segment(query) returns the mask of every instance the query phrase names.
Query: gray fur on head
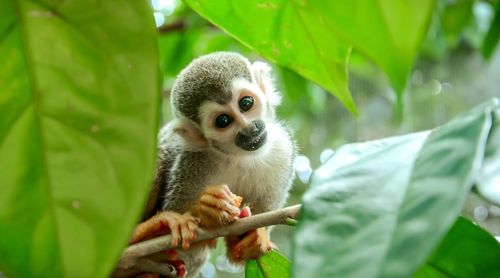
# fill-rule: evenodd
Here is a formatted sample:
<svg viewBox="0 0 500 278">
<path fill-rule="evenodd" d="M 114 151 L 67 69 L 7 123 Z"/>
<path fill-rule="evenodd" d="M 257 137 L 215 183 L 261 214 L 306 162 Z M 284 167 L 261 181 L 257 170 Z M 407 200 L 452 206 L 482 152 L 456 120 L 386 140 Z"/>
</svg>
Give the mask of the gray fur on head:
<svg viewBox="0 0 500 278">
<path fill-rule="evenodd" d="M 236 79 L 245 79 L 251 82 L 252 78 L 250 67 L 250 62 L 244 57 L 239 54 L 230 52 L 218 52 L 202 56 L 192 61 L 178 76 L 173 86 L 171 100 L 172 107 L 177 117 L 183 116 L 200 125 L 199 110 L 202 103 L 207 100 L 216 102 L 220 104 L 228 103 L 231 99 L 232 93 L 232 82 Z"/>
</svg>

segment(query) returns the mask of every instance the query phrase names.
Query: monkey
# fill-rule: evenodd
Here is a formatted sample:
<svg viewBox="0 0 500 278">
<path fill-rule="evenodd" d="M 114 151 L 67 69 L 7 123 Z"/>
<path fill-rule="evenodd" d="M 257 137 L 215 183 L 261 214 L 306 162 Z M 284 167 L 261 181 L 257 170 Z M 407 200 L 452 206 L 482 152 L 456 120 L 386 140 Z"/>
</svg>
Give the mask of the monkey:
<svg viewBox="0 0 500 278">
<path fill-rule="evenodd" d="M 195 231 L 198 224 L 201 228 L 212 229 L 232 222 L 239 218 L 247 206 L 253 215 L 281 208 L 287 199 L 294 177 L 292 166 L 296 151 L 291 129 L 277 119 L 276 110 L 281 101 L 281 96 L 274 86 L 269 65 L 259 61 L 252 63 L 242 55 L 232 52 L 215 52 L 195 59 L 178 75 L 172 88 L 170 100 L 174 118 L 160 130 L 156 176 L 150 194 L 143 220 L 152 219 L 153 224 L 139 231 L 137 241 L 149 236 L 157 229 L 153 227 L 163 221 L 174 223 L 172 231 L 172 243 L 182 242 L 182 247 L 189 247 L 190 241 L 196 238 Z M 256 258 L 270 250 L 272 246 L 268 228 L 261 228 L 238 237 L 226 237 L 227 257 L 232 263 L 241 263 L 250 258 Z M 207 244 L 192 247 L 185 251 L 179 251 L 180 258 L 186 263 L 187 274 L 191 277 L 196 276 L 208 257 Z M 163 211 L 157 217 L 153 216 L 156 211 Z"/>
</svg>

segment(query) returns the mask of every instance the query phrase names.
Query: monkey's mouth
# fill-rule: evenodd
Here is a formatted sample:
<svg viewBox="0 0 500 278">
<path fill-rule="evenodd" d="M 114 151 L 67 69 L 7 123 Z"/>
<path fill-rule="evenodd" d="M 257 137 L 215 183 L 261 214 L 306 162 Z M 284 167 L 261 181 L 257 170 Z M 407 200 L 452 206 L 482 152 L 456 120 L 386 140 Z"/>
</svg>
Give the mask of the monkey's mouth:
<svg viewBox="0 0 500 278">
<path fill-rule="evenodd" d="M 253 151 L 257 150 L 265 144 L 267 137 L 267 131 L 263 132 L 257 136 L 253 137 L 249 137 L 245 138 L 247 140 L 237 140 L 236 145 L 244 150 L 249 151 Z"/>
</svg>

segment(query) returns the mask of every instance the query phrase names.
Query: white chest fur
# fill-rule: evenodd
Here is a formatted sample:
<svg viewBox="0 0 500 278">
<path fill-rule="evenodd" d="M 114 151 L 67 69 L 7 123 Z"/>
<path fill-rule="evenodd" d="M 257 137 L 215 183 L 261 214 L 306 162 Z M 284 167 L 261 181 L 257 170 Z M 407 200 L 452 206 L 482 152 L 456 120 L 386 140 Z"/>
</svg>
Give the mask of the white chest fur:
<svg viewBox="0 0 500 278">
<path fill-rule="evenodd" d="M 207 181 L 207 184 L 227 184 L 232 192 L 244 198 L 243 203 L 251 207 L 254 212 L 260 212 L 281 207 L 287 198 L 292 176 L 291 161 L 293 157 L 293 146 L 291 141 L 285 140 L 273 142 L 272 146 L 263 153 L 257 156 L 251 156 L 239 158 L 228 158 L 220 162 L 214 170 L 217 172 Z"/>
</svg>

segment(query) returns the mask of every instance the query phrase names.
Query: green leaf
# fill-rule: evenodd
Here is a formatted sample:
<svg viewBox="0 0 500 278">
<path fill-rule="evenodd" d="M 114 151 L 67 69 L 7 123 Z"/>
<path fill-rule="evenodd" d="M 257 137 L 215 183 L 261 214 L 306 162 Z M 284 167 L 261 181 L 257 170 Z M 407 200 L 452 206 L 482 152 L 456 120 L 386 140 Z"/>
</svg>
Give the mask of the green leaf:
<svg viewBox="0 0 500 278">
<path fill-rule="evenodd" d="M 481 195 L 486 199 L 500 207 L 500 177 L 498 174 L 500 171 L 500 110 L 496 110 L 492 111 L 494 124 L 487 143 L 485 151 L 485 158 L 479 174 L 476 177 L 476 187 Z"/>
<path fill-rule="evenodd" d="M 399 104 L 406 85 L 407 78 L 424 37 L 431 17 L 434 0 L 409 1 L 393 0 L 366 0 L 332 1 L 314 0 L 308 2 L 319 12 L 316 16 L 321 18 L 321 22 L 332 32 L 349 43 L 356 49 L 368 56 L 384 70 L 396 91 Z"/>
<path fill-rule="evenodd" d="M 159 95 L 158 60 L 154 22 L 147 1 L 24 1 L 2 0 L 0 4 L 0 258 L 0 268 L 8 277 L 104 277 L 111 271 L 127 241 L 134 223 L 138 218 L 151 181 L 154 167 Z"/>
<path fill-rule="evenodd" d="M 304 195 L 301 215 L 294 239 L 294 276 L 299 277 L 409 277 L 424 262 L 453 224 L 462 208 L 465 199 L 482 165 L 487 141 L 493 122 L 492 110 L 500 110 L 500 103 L 497 98 L 464 114 L 441 127 L 429 132 L 423 132 L 371 142 L 348 145 L 342 148 L 314 173 L 310 190 Z"/>
<path fill-rule="evenodd" d="M 500 244 L 490 234 L 468 220 L 464 218 L 460 217 L 456 222 L 443 240 L 427 261 L 417 272 L 414 276 L 419 278 L 430 277 L 454 277 L 458 278 L 477 277 L 500 277 Z"/>
<path fill-rule="evenodd" d="M 496 3 L 495 15 L 488 31 L 484 39 L 481 49 L 481 51 L 483 55 L 486 59 L 490 59 L 492 57 L 496 47 L 500 38 L 500 2 Z"/>
<path fill-rule="evenodd" d="M 245 278 L 285 278 L 290 277 L 291 266 L 290 262 L 286 257 L 276 250 L 273 250 L 256 260 L 251 260 L 247 261 L 245 268 Z"/>
<path fill-rule="evenodd" d="M 337 39 L 328 27 L 320 22 L 329 16 L 334 12 L 329 10 L 319 10 L 305 2 L 281 0 L 267 1 L 187 0 L 188 5 L 198 13 L 270 61 L 289 68 L 303 76 L 316 82 L 337 97 L 351 112 L 356 113 L 356 108 L 348 87 L 347 65 L 350 52 L 350 47 Z"/>
</svg>

